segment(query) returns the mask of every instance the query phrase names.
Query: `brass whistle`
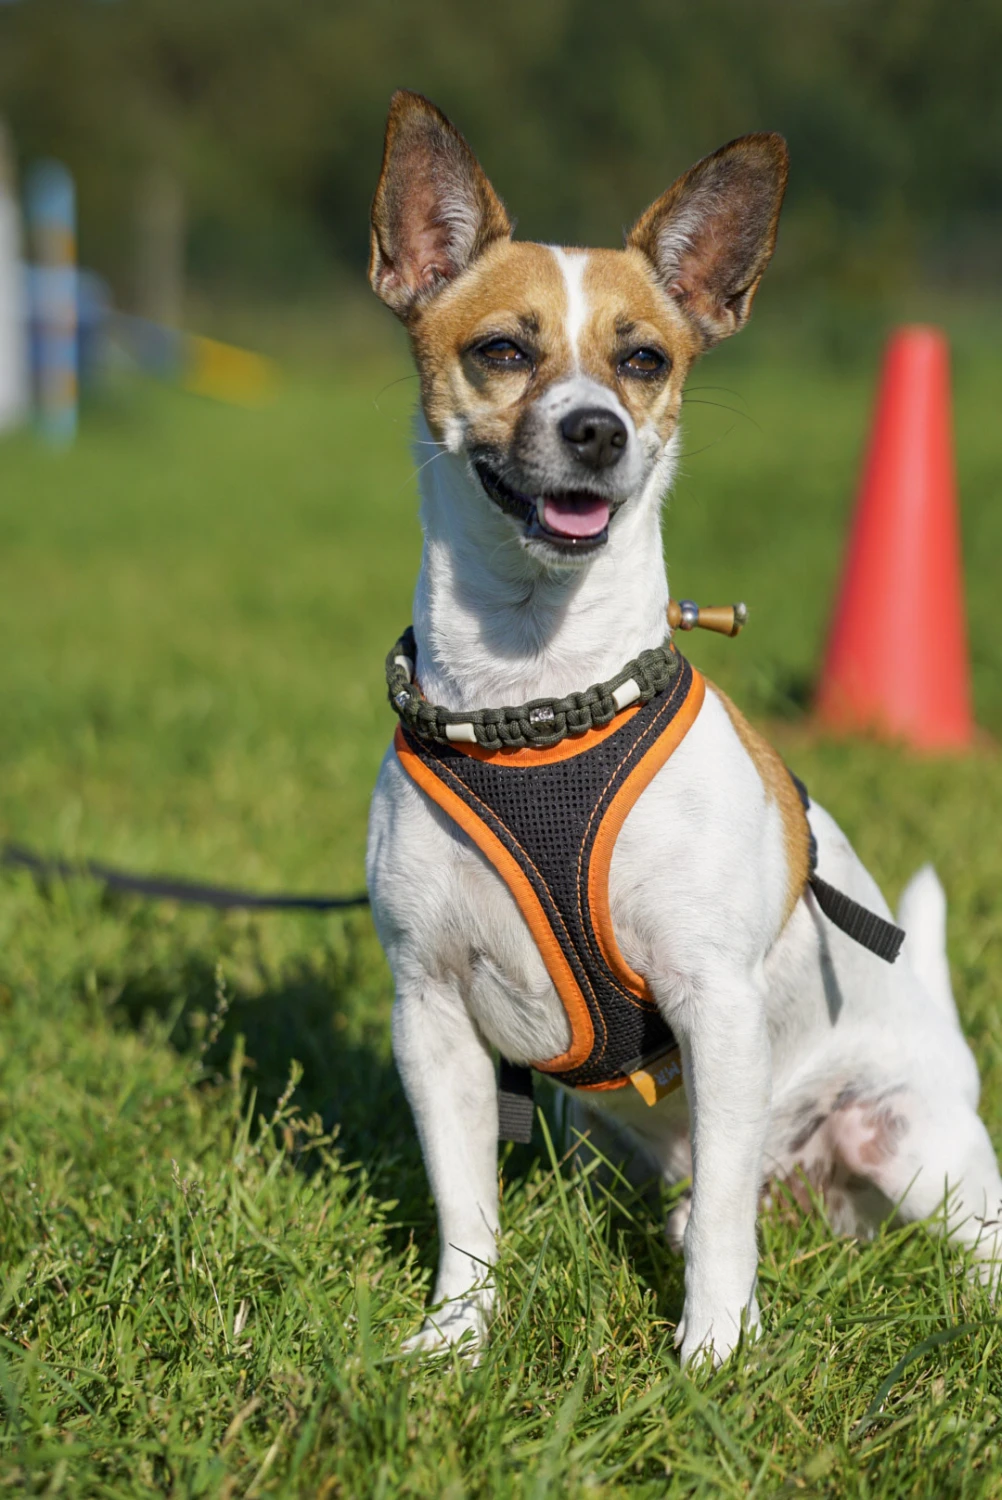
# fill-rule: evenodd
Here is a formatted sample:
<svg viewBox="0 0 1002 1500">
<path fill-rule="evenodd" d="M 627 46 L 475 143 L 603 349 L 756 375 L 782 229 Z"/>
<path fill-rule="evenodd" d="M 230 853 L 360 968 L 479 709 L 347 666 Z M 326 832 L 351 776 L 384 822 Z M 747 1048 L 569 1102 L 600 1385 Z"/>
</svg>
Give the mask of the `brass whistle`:
<svg viewBox="0 0 1002 1500">
<path fill-rule="evenodd" d="M 747 621 L 748 615 L 747 607 L 743 602 L 727 606 L 700 607 L 694 600 L 670 601 L 667 610 L 667 620 L 672 629 L 691 630 L 698 627 L 731 637 L 737 636 Z"/>
</svg>

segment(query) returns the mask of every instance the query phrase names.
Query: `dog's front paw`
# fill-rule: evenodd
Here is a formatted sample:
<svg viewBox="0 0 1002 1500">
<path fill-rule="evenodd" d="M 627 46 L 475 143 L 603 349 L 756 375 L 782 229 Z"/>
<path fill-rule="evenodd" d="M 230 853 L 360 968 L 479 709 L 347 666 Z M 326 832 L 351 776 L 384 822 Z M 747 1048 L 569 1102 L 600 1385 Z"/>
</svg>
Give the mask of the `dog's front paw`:
<svg viewBox="0 0 1002 1500">
<path fill-rule="evenodd" d="M 753 1297 L 750 1303 L 735 1309 L 731 1307 L 719 1307 L 715 1309 L 690 1309 L 688 1299 L 676 1330 L 675 1345 L 679 1349 L 683 1368 L 709 1355 L 715 1368 L 720 1366 L 734 1351 L 743 1337 L 747 1339 L 757 1337 L 761 1324 L 757 1300 Z"/>
<path fill-rule="evenodd" d="M 685 1232 L 689 1222 L 692 1206 L 692 1191 L 687 1191 L 677 1201 L 667 1216 L 664 1232 L 667 1243 L 673 1252 L 680 1255 L 684 1253 Z"/>
<path fill-rule="evenodd" d="M 461 1346 L 463 1352 L 475 1363 L 479 1360 L 479 1351 L 486 1339 L 487 1323 L 485 1312 L 473 1301 L 465 1299 L 445 1304 L 438 1310 L 428 1315 L 420 1330 L 402 1343 L 401 1352 L 406 1354 L 417 1353 L 425 1356 L 444 1353 L 454 1346 Z"/>
</svg>

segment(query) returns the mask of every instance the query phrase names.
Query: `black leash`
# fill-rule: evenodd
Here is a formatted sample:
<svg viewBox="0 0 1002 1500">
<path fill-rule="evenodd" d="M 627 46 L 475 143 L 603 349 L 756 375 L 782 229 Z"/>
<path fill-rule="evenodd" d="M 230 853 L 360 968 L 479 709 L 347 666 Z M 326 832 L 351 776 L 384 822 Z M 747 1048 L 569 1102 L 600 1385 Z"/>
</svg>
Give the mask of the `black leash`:
<svg viewBox="0 0 1002 1500">
<path fill-rule="evenodd" d="M 261 894 L 233 888 L 213 886 L 176 878 L 135 875 L 95 861 L 74 862 L 40 856 L 19 845 L 7 843 L 0 847 L 0 865 L 26 870 L 41 878 L 68 879 L 82 875 L 102 883 L 112 889 L 154 899 L 166 899 L 220 909 L 293 910 L 331 911 L 362 907 L 370 904 L 367 893 L 344 896 Z"/>
</svg>

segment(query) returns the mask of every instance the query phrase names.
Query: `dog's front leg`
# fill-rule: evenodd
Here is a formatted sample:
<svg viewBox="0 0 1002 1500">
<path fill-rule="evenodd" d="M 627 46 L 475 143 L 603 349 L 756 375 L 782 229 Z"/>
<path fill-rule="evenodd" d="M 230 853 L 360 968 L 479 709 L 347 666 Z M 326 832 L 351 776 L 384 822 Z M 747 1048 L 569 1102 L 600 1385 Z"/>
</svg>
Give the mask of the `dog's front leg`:
<svg viewBox="0 0 1002 1500">
<path fill-rule="evenodd" d="M 415 983 L 399 987 L 393 1014 L 393 1046 L 397 1066 L 414 1116 L 438 1216 L 440 1252 L 433 1307 L 419 1333 L 406 1342 L 405 1349 L 432 1349 L 463 1340 L 478 1343 L 485 1335 L 494 1296 L 489 1272 L 496 1255 L 498 1224 L 497 1177 L 497 1101 L 495 1075 L 490 1053 L 454 988 L 425 976 Z"/>
<path fill-rule="evenodd" d="M 756 1224 L 763 1155 L 771 1105 L 771 1061 L 763 995 L 751 980 L 732 976 L 708 979 L 685 1009 L 685 1021 L 678 1028 L 682 1045 L 684 1074 L 689 1106 L 693 1162 L 692 1208 L 685 1232 L 685 1304 L 677 1335 L 684 1364 L 708 1349 L 718 1364 L 734 1349 L 743 1327 L 753 1331 L 760 1320 L 755 1293 L 757 1270 Z"/>
</svg>

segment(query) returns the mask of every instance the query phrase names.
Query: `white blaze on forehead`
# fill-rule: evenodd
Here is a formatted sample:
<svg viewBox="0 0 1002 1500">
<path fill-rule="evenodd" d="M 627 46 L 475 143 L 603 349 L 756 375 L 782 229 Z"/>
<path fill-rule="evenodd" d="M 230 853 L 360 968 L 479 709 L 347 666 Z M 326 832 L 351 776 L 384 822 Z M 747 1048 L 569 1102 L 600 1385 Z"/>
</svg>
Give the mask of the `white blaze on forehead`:
<svg viewBox="0 0 1002 1500">
<path fill-rule="evenodd" d="M 588 257 L 588 251 L 570 252 L 558 247 L 551 247 L 563 277 L 567 299 L 565 326 L 576 369 L 580 368 L 579 349 L 580 337 L 587 321 L 588 303 L 584 288 L 584 275 Z"/>
</svg>

